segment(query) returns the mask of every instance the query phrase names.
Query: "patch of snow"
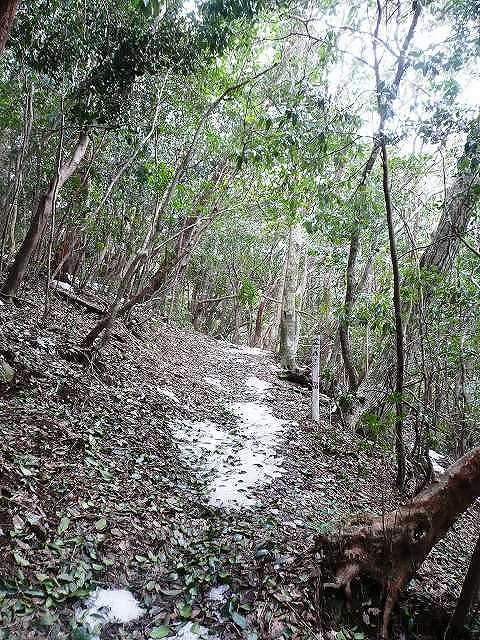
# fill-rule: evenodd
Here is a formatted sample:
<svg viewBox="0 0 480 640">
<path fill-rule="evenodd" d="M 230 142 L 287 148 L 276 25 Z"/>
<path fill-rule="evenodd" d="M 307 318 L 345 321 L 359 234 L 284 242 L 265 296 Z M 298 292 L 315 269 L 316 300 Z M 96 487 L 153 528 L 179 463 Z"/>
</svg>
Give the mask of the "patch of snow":
<svg viewBox="0 0 480 640">
<path fill-rule="evenodd" d="M 45 338 L 37 337 L 36 342 L 41 348 L 45 349 L 50 350 L 54 349 L 55 341 L 51 338 Z"/>
<path fill-rule="evenodd" d="M 240 346 L 232 344 L 233 345 L 222 348 L 222 351 L 231 357 L 233 357 L 244 354 L 252 356 L 264 356 L 269 354 L 269 352 L 258 348 L 245 346 Z"/>
<path fill-rule="evenodd" d="M 157 392 L 171 399 L 175 402 L 178 403 L 180 402 L 177 396 L 170 390 L 166 388 L 163 388 L 157 387 Z"/>
<path fill-rule="evenodd" d="M 204 376 L 204 381 L 208 384 L 217 388 L 220 390 L 224 391 L 228 391 L 229 390 L 225 387 L 224 387 L 220 379 L 208 376 Z"/>
<path fill-rule="evenodd" d="M 4 306 L 5 304 L 1 299 L 0 302 L 0 306 Z"/>
<path fill-rule="evenodd" d="M 280 460 L 275 454 L 275 447 L 279 435 L 287 422 L 273 416 L 269 408 L 257 402 L 236 402 L 227 406 L 239 420 L 235 428 L 227 433 L 210 421 L 193 422 L 188 420 L 178 421 L 174 426 L 174 436 L 181 448 L 184 457 L 190 462 L 206 485 L 210 504 L 220 507 L 235 508 L 254 505 L 256 501 L 252 490 L 259 484 L 264 484 L 283 473 Z"/>
<path fill-rule="evenodd" d="M 144 609 L 140 608 L 136 599 L 129 591 L 121 589 L 97 589 L 91 593 L 85 604 L 85 609 L 81 610 L 77 610 L 76 615 L 78 621 L 88 628 L 91 633 L 99 633 L 104 625 L 111 623 L 127 623 L 139 618 L 145 613 Z M 92 640 L 96 640 L 100 637 L 96 635 Z"/>
<path fill-rule="evenodd" d="M 231 588 L 227 585 L 221 585 L 213 587 L 209 590 L 207 595 L 207 599 L 211 601 L 220 602 L 224 601 L 226 599 L 226 595 Z"/>
<path fill-rule="evenodd" d="M 268 354 L 268 352 L 262 349 L 254 347 L 253 347 L 244 346 L 240 347 L 241 352 L 249 355 L 256 356 L 263 356 Z"/>
<path fill-rule="evenodd" d="M 202 626 L 197 623 L 188 622 L 180 628 L 174 636 L 167 636 L 164 640 L 197 640 L 200 638 L 207 638 L 208 634 L 208 630 Z"/>
<path fill-rule="evenodd" d="M 245 381 L 245 385 L 253 392 L 259 397 L 263 397 L 265 393 L 268 389 L 272 388 L 272 384 L 256 377 L 252 376 Z"/>
<path fill-rule="evenodd" d="M 438 460 L 442 460 L 446 457 L 433 450 L 429 450 L 429 452 L 428 452 L 432 465 L 433 470 L 437 473 L 444 473 L 445 469 L 442 465 L 438 464 Z"/>
<path fill-rule="evenodd" d="M 71 284 L 65 282 L 52 279 L 51 281 L 50 279 L 49 286 L 53 289 L 60 289 L 66 291 L 73 292 L 74 290 Z"/>
</svg>

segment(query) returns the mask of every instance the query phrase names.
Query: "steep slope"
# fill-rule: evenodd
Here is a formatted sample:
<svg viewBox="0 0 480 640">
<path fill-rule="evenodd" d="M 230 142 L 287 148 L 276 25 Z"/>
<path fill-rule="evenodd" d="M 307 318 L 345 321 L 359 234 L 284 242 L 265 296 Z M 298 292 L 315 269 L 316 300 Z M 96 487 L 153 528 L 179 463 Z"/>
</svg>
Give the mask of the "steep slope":
<svg viewBox="0 0 480 640">
<path fill-rule="evenodd" d="M 83 600 L 95 587 L 124 589 L 134 595 L 144 611 L 125 625 L 111 624 L 112 618 L 99 616 L 101 638 L 144 638 L 193 633 L 183 622 L 198 623 L 193 634 L 228 637 L 304 637 L 321 628 L 346 629 L 363 617 L 365 637 L 376 637 L 375 603 L 361 597 L 356 611 L 335 616 L 318 589 L 320 578 L 311 578 L 317 560 L 307 555 L 314 533 L 332 531 L 354 512 L 386 508 L 394 505 L 388 456 L 374 444 L 360 443 L 332 420 L 327 407 L 323 408 L 324 421 L 319 427 L 310 422 L 308 393 L 277 378 L 273 355 L 217 341 L 195 332 L 182 330 L 155 319 L 115 328 L 111 342 L 93 363 L 79 363 L 71 349 L 94 323 L 95 315 L 55 295 L 49 317 L 42 323 L 42 290 L 29 288 L 22 307 L 0 306 L 0 352 L 17 373 L 13 382 L 3 385 L 0 403 L 1 456 L 1 573 L 3 582 L 0 603 L 3 627 L 15 638 L 47 638 L 94 637 Z M 409 594 L 413 603 L 433 592 L 440 604 L 450 603 L 464 571 L 479 515 L 474 509 L 463 518 L 460 528 L 438 548 Z"/>
</svg>

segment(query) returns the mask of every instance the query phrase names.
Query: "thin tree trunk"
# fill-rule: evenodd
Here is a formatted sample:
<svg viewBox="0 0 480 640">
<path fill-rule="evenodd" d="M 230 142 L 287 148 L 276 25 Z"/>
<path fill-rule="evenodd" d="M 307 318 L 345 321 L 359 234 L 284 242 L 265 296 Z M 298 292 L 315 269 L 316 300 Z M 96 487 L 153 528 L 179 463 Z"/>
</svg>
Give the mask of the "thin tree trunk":
<svg viewBox="0 0 480 640">
<path fill-rule="evenodd" d="M 296 350 L 297 328 L 296 295 L 298 284 L 299 258 L 300 251 L 296 227 L 290 227 L 288 247 L 286 258 L 286 269 L 285 282 L 283 291 L 280 328 L 280 359 L 282 367 L 289 370 L 296 370 Z"/>
<path fill-rule="evenodd" d="M 24 277 L 26 269 L 32 255 L 37 248 L 47 222 L 54 206 L 54 199 L 58 191 L 73 174 L 84 156 L 89 140 L 87 133 L 82 132 L 74 149 L 71 159 L 59 167 L 58 172 L 51 181 L 48 190 L 41 198 L 24 240 L 8 273 L 0 293 L 3 297 L 10 298 L 14 297 Z"/>
<path fill-rule="evenodd" d="M 23 165 L 30 138 L 33 121 L 33 86 L 31 85 L 26 89 L 27 93 L 25 100 L 24 115 L 24 122 L 22 144 L 15 163 L 15 182 L 13 190 L 12 199 L 6 215 L 2 237 L 0 255 L 0 272 L 3 272 L 3 257 L 5 250 L 5 245 L 7 242 L 7 253 L 9 257 L 15 253 L 15 233 L 18 209 L 18 198 L 23 180 Z"/>
<path fill-rule="evenodd" d="M 267 299 L 261 299 L 257 311 L 255 322 L 255 326 L 254 333 L 251 340 L 251 346 L 256 347 L 260 347 L 262 343 L 262 327 L 263 319 L 267 303 Z"/>
<path fill-rule="evenodd" d="M 475 601 L 478 597 L 480 588 L 480 536 L 479 536 L 473 553 L 470 562 L 469 566 L 455 610 L 447 629 L 444 640 L 455 640 L 461 632 L 467 621 L 470 610 Z"/>
<path fill-rule="evenodd" d="M 414 0 L 412 19 L 397 61 L 395 75 L 388 96 L 388 104 L 384 104 L 386 97 L 379 84 L 377 75 L 376 79 L 377 101 L 380 120 L 377 135 L 374 141 L 370 155 L 364 167 L 357 191 L 364 189 L 381 147 L 385 125 L 389 113 L 388 109 L 397 97 L 401 81 L 407 66 L 407 52 L 414 34 L 421 11 L 421 4 L 418 0 Z M 349 328 L 357 291 L 354 286 L 355 274 L 355 269 L 359 246 L 360 234 L 357 225 L 351 234 L 348 264 L 346 279 L 346 287 L 343 316 L 339 329 L 343 360 L 348 380 L 350 392 L 356 393 L 358 386 L 358 375 L 353 365 L 349 335 Z M 380 0 L 377 0 L 377 20 L 372 40 L 375 60 L 377 60 L 378 37 L 382 18 L 382 8 Z M 376 73 L 378 73 L 378 65 L 376 65 Z M 358 225 L 358 221 L 354 222 Z"/>
<path fill-rule="evenodd" d="M 421 267 L 425 270 L 434 269 L 439 273 L 445 273 L 450 269 L 456 258 L 460 244 L 459 238 L 465 233 L 472 217 L 475 206 L 480 199 L 478 188 L 480 184 L 480 173 L 459 175 L 447 192 L 441 217 L 433 234 L 431 243 L 424 252 L 420 260 Z M 374 410 L 385 393 L 385 381 L 388 377 L 393 350 L 392 344 L 386 344 L 358 389 L 357 394 L 360 401 L 348 417 L 348 421 L 352 426 L 356 425 L 361 416 L 365 412 Z M 415 326 L 419 323 L 423 307 L 423 315 L 431 297 L 432 290 L 428 290 L 422 298 L 422 305 L 413 307 L 404 328 L 404 333 L 408 331 L 412 333 Z"/>
<path fill-rule="evenodd" d="M 343 312 L 343 316 L 340 321 L 339 332 L 340 342 L 345 371 L 347 376 L 349 392 L 355 394 L 358 386 L 358 375 L 355 368 L 351 351 L 349 332 L 354 301 L 355 289 L 355 266 L 359 248 L 359 234 L 357 230 L 351 237 L 346 277 L 346 289 Z"/>
<path fill-rule="evenodd" d="M 395 446 L 397 465 L 397 471 L 396 486 L 402 489 L 405 483 L 405 448 L 403 438 L 403 405 L 404 363 L 404 341 L 400 287 L 400 276 L 395 237 L 391 199 L 389 183 L 388 158 L 385 142 L 382 140 L 383 180 L 383 185 L 388 231 L 391 261 L 393 274 L 393 301 L 395 316 L 396 344 L 396 369 L 395 402 L 396 415 L 395 420 Z"/>
<path fill-rule="evenodd" d="M 203 206 L 197 209 L 196 213 L 187 218 L 178 237 L 173 254 L 166 260 L 161 265 L 150 279 L 148 283 L 135 294 L 130 296 L 129 300 L 122 305 L 114 303 L 114 304 L 104 318 L 99 321 L 86 336 L 81 343 L 82 348 L 90 349 L 104 330 L 109 331 L 116 318 L 125 316 L 137 305 L 141 304 L 150 299 L 163 287 L 165 288 L 168 278 L 175 273 L 177 277 L 182 273 L 188 264 L 188 260 L 198 239 L 206 225 L 200 226 L 199 219 L 205 205 L 208 201 L 208 197 L 202 196 L 199 200 L 199 204 Z M 132 264 L 136 267 L 141 262 L 140 257 L 148 255 L 152 238 L 150 232 L 146 237 L 143 246 L 127 270 L 127 274 L 122 281 L 121 288 L 126 291 L 124 284 L 128 278 L 129 283 L 136 273 L 131 272 Z M 217 209 L 218 199 L 214 203 L 209 221 L 213 217 Z M 214 187 L 223 175 L 223 169 L 218 172 Z M 213 187 L 207 191 L 209 196 Z"/>
</svg>

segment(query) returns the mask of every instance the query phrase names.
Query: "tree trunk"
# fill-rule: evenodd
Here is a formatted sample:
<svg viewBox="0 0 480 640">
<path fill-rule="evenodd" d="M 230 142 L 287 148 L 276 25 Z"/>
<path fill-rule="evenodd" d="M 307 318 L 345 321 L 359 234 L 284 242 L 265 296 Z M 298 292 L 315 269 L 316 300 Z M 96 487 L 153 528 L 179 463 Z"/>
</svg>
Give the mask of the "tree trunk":
<svg viewBox="0 0 480 640">
<path fill-rule="evenodd" d="M 478 596 L 480 588 L 480 536 L 479 536 L 473 553 L 471 558 L 470 563 L 462 588 L 455 610 L 446 632 L 444 640 L 455 640 L 466 624 L 470 610 Z"/>
<path fill-rule="evenodd" d="M 383 187 L 388 230 L 390 252 L 393 276 L 393 301 L 395 320 L 396 346 L 396 371 L 395 394 L 395 445 L 397 464 L 397 473 L 396 484 L 397 488 L 402 489 L 405 483 L 405 447 L 403 439 L 403 391 L 405 362 L 404 351 L 404 341 L 400 284 L 400 276 L 396 244 L 393 220 L 393 215 L 389 182 L 388 159 L 385 141 L 382 142 Z"/>
<path fill-rule="evenodd" d="M 441 217 L 433 234 L 432 242 L 422 255 L 420 265 L 422 269 L 429 269 L 434 268 L 439 272 L 445 272 L 450 269 L 457 256 L 460 244 L 459 238 L 466 232 L 473 213 L 474 207 L 478 203 L 480 194 L 477 189 L 480 185 L 480 173 L 459 175 L 447 193 Z M 356 425 L 363 413 L 374 410 L 378 406 L 379 400 L 385 396 L 385 381 L 390 374 L 393 349 L 392 344 L 387 344 L 371 368 L 369 373 L 359 386 L 357 393 L 358 401 L 347 418 L 349 424 Z M 419 307 L 413 307 L 408 323 L 411 327 L 416 325 L 420 311 Z M 428 304 L 432 291 L 426 291 L 423 296 L 424 304 Z M 405 325 L 404 332 L 408 329 Z"/>
<path fill-rule="evenodd" d="M 367 574 L 385 589 L 386 597 L 383 616 L 382 637 L 388 638 L 388 627 L 392 611 L 403 587 L 419 568 L 435 544 L 443 538 L 459 517 L 475 500 L 480 494 L 480 446 L 465 455 L 453 465 L 435 482 L 418 494 L 412 502 L 384 516 L 363 518 L 361 522 L 352 522 L 339 540 L 334 541 L 321 536 L 317 538 L 317 549 L 324 548 L 327 552 L 327 561 L 335 566 L 335 582 L 325 584 L 324 587 L 343 588 L 347 597 L 351 596 L 350 584 L 354 577 Z"/>
<path fill-rule="evenodd" d="M 350 393 L 355 394 L 358 386 L 358 375 L 355 368 L 351 351 L 349 335 L 349 331 L 354 303 L 355 297 L 355 267 L 359 246 L 359 231 L 354 231 L 351 236 L 346 277 L 346 288 L 343 313 L 339 327 L 339 333 L 342 355 L 346 374 L 348 381 L 348 388 Z"/>
<path fill-rule="evenodd" d="M 130 296 L 129 300 L 121 306 L 115 302 L 105 317 L 98 322 L 81 342 L 81 347 L 87 349 L 92 348 L 96 339 L 101 335 L 104 330 L 108 332 L 116 318 L 125 316 L 136 306 L 152 298 L 155 293 L 165 286 L 169 277 L 173 274 L 183 273 L 187 265 L 195 244 L 205 227 L 200 226 L 199 219 L 201 210 L 199 210 L 187 218 L 184 223 L 174 250 L 171 254 L 160 266 L 146 285 L 135 294 Z M 141 262 L 136 259 L 146 254 L 146 244 L 150 242 L 150 238 L 144 242 L 143 248 L 134 260 L 134 267 Z M 132 265 L 130 265 L 125 278 L 132 279 L 135 274 L 131 271 Z M 216 202 L 210 215 L 215 215 L 217 208 Z"/>
<path fill-rule="evenodd" d="M 432 238 L 431 243 L 424 252 L 420 261 L 420 268 L 425 269 L 435 268 L 441 272 L 446 272 L 450 269 L 458 253 L 461 238 L 466 232 L 475 207 L 479 199 L 480 176 L 478 172 L 474 174 L 460 174 L 447 192 L 441 217 Z"/>
<path fill-rule="evenodd" d="M 298 230 L 294 227 L 290 228 L 288 247 L 286 259 L 286 265 L 285 280 L 283 292 L 280 328 L 280 354 L 281 366 L 286 369 L 292 370 L 296 370 L 297 338 L 297 326 L 296 297 L 298 282 L 298 277 L 300 253 L 300 248 L 298 236 Z"/>
<path fill-rule="evenodd" d="M 264 298 L 260 301 L 257 312 L 256 316 L 254 333 L 251 339 L 250 343 L 252 347 L 261 347 L 262 341 L 262 327 L 263 319 L 267 304 L 267 299 Z"/>
<path fill-rule="evenodd" d="M 65 182 L 73 175 L 84 155 L 88 145 L 89 139 L 86 133 L 82 132 L 79 137 L 70 160 L 59 167 L 57 174 L 51 181 L 48 190 L 41 198 L 24 240 L 18 251 L 13 264 L 8 273 L 0 294 L 7 298 L 14 297 L 23 279 L 31 257 L 38 245 L 43 233 L 46 224 L 52 212 L 56 195 Z"/>
<path fill-rule="evenodd" d="M 0 54 L 4 51 L 6 44 L 19 2 L 19 0 L 0 0 Z"/>
</svg>

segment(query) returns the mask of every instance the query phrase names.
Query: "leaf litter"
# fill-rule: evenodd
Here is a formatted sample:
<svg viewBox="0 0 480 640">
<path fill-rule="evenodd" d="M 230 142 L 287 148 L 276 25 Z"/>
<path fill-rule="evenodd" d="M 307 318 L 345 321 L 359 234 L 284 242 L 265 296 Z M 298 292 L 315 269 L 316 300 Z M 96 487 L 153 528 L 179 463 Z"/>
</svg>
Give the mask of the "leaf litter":
<svg viewBox="0 0 480 640">
<path fill-rule="evenodd" d="M 67 356 L 97 318 L 54 294 L 47 323 L 41 324 L 30 308 L 5 305 L 0 309 L 0 354 L 18 372 L 13 385 L 7 385 L 0 400 L 1 459 L 0 496 L 0 626 L 7 634 L 24 639 L 81 639 L 82 626 L 74 613 L 98 590 L 116 588 L 130 592 L 145 613 L 133 621 L 104 624 L 100 637 L 137 639 L 176 636 L 183 629 L 206 629 L 210 638 L 310 638 L 326 627 L 336 629 L 338 620 L 323 613 L 317 590 L 319 559 L 310 554 L 314 534 L 335 531 L 349 515 L 370 509 L 379 512 L 399 500 L 389 489 L 391 464 L 382 448 L 357 440 L 326 416 L 320 428 L 309 421 L 309 394 L 290 383 L 278 380 L 272 355 L 262 351 L 242 348 L 164 324 L 155 319 L 130 330 L 118 324 L 109 345 L 88 365 Z M 456 532 L 437 545 L 404 599 L 417 604 L 427 597 L 450 606 L 459 589 L 478 528 L 478 507 L 474 507 L 459 521 Z M 42 305 L 43 289 L 26 286 L 25 298 Z M 205 383 L 213 374 L 227 392 Z M 247 460 L 255 466 L 254 476 L 242 472 Z M 226 500 L 234 488 L 238 503 Z"/>
</svg>

